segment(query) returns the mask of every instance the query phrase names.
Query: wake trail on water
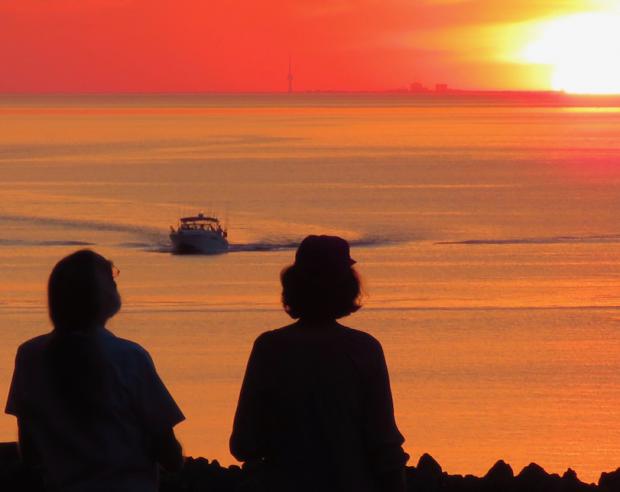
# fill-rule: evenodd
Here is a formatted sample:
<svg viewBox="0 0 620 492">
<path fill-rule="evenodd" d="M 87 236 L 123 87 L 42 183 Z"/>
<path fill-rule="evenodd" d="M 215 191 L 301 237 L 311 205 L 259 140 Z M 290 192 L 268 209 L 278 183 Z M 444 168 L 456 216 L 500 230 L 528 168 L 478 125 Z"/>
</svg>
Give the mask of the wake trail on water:
<svg viewBox="0 0 620 492">
<path fill-rule="evenodd" d="M 18 215 L 0 215 L 0 223 L 9 222 L 27 225 L 31 229 L 35 227 L 48 227 L 73 231 L 89 231 L 127 234 L 139 238 L 139 240 L 119 244 L 119 246 L 149 249 L 162 248 L 168 238 L 159 228 L 115 222 L 107 222 L 94 220 L 72 219 L 67 219 L 55 217 Z M 11 238 L 0 238 L 0 246 L 80 246 L 84 247 L 95 246 L 98 244 L 91 241 L 58 239 L 46 240 Z"/>
<path fill-rule="evenodd" d="M 271 252 L 291 250 L 295 250 L 299 245 L 303 238 L 297 239 L 259 240 L 254 242 L 240 243 L 230 243 L 228 253 L 259 252 Z M 397 243 L 398 241 L 386 238 L 370 237 L 362 237 L 348 241 L 352 247 L 379 247 L 386 246 Z M 173 253 L 171 244 L 167 243 L 163 244 L 135 243 L 124 243 L 124 246 L 144 249 L 150 251 L 165 253 Z"/>
<path fill-rule="evenodd" d="M 140 226 L 131 224 L 78 219 L 69 219 L 54 217 L 18 215 L 0 215 L 0 221 L 17 223 L 40 227 L 44 226 L 75 231 L 95 231 L 128 234 L 136 238 L 114 243 L 115 247 L 140 250 L 149 252 L 172 253 L 173 251 L 167 232 L 161 228 Z M 270 252 L 297 249 L 304 236 L 280 237 L 274 238 L 261 238 L 254 241 L 242 242 L 231 242 L 227 253 L 260 252 Z M 70 246 L 83 247 L 98 246 L 95 242 L 79 240 L 65 240 L 61 239 L 45 240 L 14 238 L 0 238 L 0 246 Z M 407 241 L 401 237 L 393 237 L 363 234 L 348 240 L 352 247 L 361 247 L 365 248 L 382 247 Z"/>
<path fill-rule="evenodd" d="M 47 226 L 72 229 L 129 233 L 153 237 L 161 236 L 162 232 L 159 228 L 142 226 L 130 224 L 78 219 L 64 219 L 55 217 L 37 216 L 13 215 L 0 215 L 0 222 L 4 221 L 11 222 L 20 222 L 40 226 Z"/>
<path fill-rule="evenodd" d="M 574 235 L 543 237 L 512 238 L 496 239 L 472 239 L 457 241 L 443 241 L 434 243 L 440 245 L 517 245 L 522 244 L 526 245 L 531 244 L 537 245 L 554 244 L 562 244 L 615 243 L 620 242 L 620 234 L 611 234 L 607 235 Z"/>
<path fill-rule="evenodd" d="M 243 244 L 234 243 L 230 245 L 229 252 L 260 251 L 275 251 L 296 249 L 303 238 L 295 239 L 280 241 L 266 241 L 268 240 Z M 348 241 L 352 247 L 375 247 L 386 246 L 394 243 L 397 241 L 386 238 L 373 237 L 370 236 L 366 237 L 362 237 Z"/>
<path fill-rule="evenodd" d="M 81 246 L 83 247 L 94 246 L 95 244 L 91 242 L 72 240 L 37 240 L 15 239 L 4 239 L 0 238 L 0 246 L 22 246 L 29 247 L 36 246 L 34 247 L 41 246 L 43 247 L 48 246 Z"/>
</svg>

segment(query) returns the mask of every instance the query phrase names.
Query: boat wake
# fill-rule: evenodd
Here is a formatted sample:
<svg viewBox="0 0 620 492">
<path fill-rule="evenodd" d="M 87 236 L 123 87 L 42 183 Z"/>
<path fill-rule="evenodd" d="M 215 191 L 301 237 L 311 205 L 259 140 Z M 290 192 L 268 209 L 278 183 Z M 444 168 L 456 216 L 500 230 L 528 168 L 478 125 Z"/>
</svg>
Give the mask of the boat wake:
<svg viewBox="0 0 620 492">
<path fill-rule="evenodd" d="M 473 239 L 458 241 L 444 241 L 434 243 L 441 245 L 497 245 L 542 244 L 562 244 L 613 243 L 620 242 L 620 234 L 612 234 L 608 235 L 563 236 L 541 237 L 516 238 L 496 239 Z"/>
<path fill-rule="evenodd" d="M 154 237 L 163 235 L 161 229 L 122 223 L 75 219 L 64 219 L 55 217 L 16 215 L 0 215 L 0 222 L 4 222 L 25 223 L 29 225 L 34 225 L 77 230 L 82 230 L 112 232 L 116 232 L 134 234 L 143 236 Z"/>
<path fill-rule="evenodd" d="M 299 241 L 292 240 L 290 241 L 273 242 L 269 241 L 262 241 L 250 243 L 231 243 L 229 247 L 229 252 L 233 253 L 236 252 L 259 252 L 266 251 L 264 252 L 287 250 L 295 249 L 298 245 Z"/>
<path fill-rule="evenodd" d="M 244 252 L 293 250 L 297 248 L 303 238 L 296 239 L 277 241 L 260 241 L 252 243 L 241 244 L 235 243 L 230 244 L 229 252 Z M 386 246 L 395 243 L 396 241 L 383 238 L 371 237 L 361 237 L 361 238 L 350 240 L 348 241 L 352 247 L 377 247 Z"/>
<path fill-rule="evenodd" d="M 94 246 L 94 243 L 84 241 L 70 240 L 35 240 L 13 239 L 0 239 L 0 246 L 11 246 L 34 247 L 57 246 L 70 246 L 83 247 Z"/>
<path fill-rule="evenodd" d="M 297 239 L 265 240 L 260 240 L 255 242 L 239 243 L 230 243 L 228 253 L 259 252 L 271 252 L 291 250 L 295 250 L 298 246 L 303 238 Z M 122 243 L 118 246 L 141 249 L 152 252 L 172 253 L 173 249 L 171 244 L 167 242 L 154 243 L 138 242 Z M 363 247 L 363 248 L 387 246 L 398 242 L 398 241 L 374 237 L 363 237 L 348 241 L 352 247 Z"/>
<path fill-rule="evenodd" d="M 58 246 L 93 247 L 105 244 L 124 249 L 142 250 L 147 252 L 172 253 L 173 249 L 167 232 L 158 228 L 119 223 L 76 219 L 66 219 L 54 217 L 18 215 L 0 215 L 0 222 L 24 223 L 30 226 L 34 224 L 61 230 L 76 231 L 70 234 L 75 236 L 78 231 L 95 231 L 126 234 L 130 236 L 125 241 L 113 243 L 106 241 L 101 243 L 79 240 L 66 240 L 62 239 L 44 240 L 17 238 L 0 238 L 0 247 L 31 246 L 35 247 Z M 228 253 L 259 252 L 270 252 L 296 249 L 304 236 L 283 237 L 259 239 L 255 241 L 229 243 Z M 402 238 L 391 238 L 374 235 L 363 235 L 353 239 L 347 238 L 352 247 L 360 247 L 367 248 L 387 246 L 407 241 Z"/>
</svg>

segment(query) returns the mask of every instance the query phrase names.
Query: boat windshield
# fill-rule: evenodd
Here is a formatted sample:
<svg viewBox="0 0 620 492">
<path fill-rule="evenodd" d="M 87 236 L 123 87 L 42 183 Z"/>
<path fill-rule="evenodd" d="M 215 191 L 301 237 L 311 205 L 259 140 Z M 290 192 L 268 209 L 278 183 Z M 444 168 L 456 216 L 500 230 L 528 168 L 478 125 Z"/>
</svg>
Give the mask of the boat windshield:
<svg viewBox="0 0 620 492">
<path fill-rule="evenodd" d="M 180 225 L 180 229 L 187 230 L 202 230 L 214 232 L 222 232 L 222 227 L 218 222 L 204 221 L 182 221 Z"/>
</svg>

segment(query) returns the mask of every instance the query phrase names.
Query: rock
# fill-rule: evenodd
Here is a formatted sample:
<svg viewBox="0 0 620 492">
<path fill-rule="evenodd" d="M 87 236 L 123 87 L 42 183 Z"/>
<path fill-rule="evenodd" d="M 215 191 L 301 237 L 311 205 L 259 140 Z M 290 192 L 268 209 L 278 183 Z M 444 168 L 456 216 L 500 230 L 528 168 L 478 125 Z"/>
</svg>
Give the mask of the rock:
<svg viewBox="0 0 620 492">
<path fill-rule="evenodd" d="M 460 492 L 477 492 L 481 490 L 481 485 L 482 479 L 471 475 L 461 476 L 463 475 L 449 475 L 444 473 L 441 485 L 441 491 Z"/>
<path fill-rule="evenodd" d="M 470 475 L 450 475 L 444 472 L 440 464 L 429 454 L 424 454 L 418 462 L 417 467 L 406 467 L 407 490 L 413 492 L 620 492 L 620 468 L 613 472 L 602 473 L 598 485 L 582 483 L 573 469 L 568 469 L 561 477 L 556 474 L 549 474 L 541 467 L 533 462 L 527 466 L 515 477 L 511 466 L 500 459 L 482 478 Z M 175 473 L 162 473 L 160 492 L 271 492 L 264 490 L 264 467 L 259 463 L 222 467 L 217 460 L 210 461 L 204 458 L 187 457 L 182 471 Z M 0 443 L 0 492 L 43 492 L 41 477 L 20 463 L 16 443 Z M 327 465 L 319 458 L 307 466 L 318 469 Z"/>
<path fill-rule="evenodd" d="M 598 484 L 602 492 L 620 492 L 620 467 L 614 471 L 606 473 L 607 472 L 603 472 L 600 477 Z"/>
<path fill-rule="evenodd" d="M 429 477 L 440 477 L 443 472 L 441 465 L 429 454 L 426 453 L 421 456 L 419 460 L 416 468 L 418 473 Z"/>
<path fill-rule="evenodd" d="M 582 482 L 578 478 L 576 473 L 572 468 L 568 468 L 561 478 L 562 485 L 561 490 L 564 492 L 587 492 L 597 490 L 596 486 Z"/>
<path fill-rule="evenodd" d="M 516 490 L 526 492 L 550 492 L 559 491 L 561 487 L 559 474 L 549 475 L 542 467 L 535 463 L 531 463 L 524 468 L 515 479 L 516 485 Z"/>
<path fill-rule="evenodd" d="M 440 465 L 433 457 L 428 454 L 425 454 L 420 457 L 415 471 L 407 473 L 407 486 L 408 490 L 412 490 L 418 492 L 431 492 L 438 491 L 441 487 L 443 471 Z"/>
<path fill-rule="evenodd" d="M 513 489 L 515 485 L 514 480 L 514 473 L 511 467 L 502 460 L 498 460 L 491 468 L 483 478 L 483 489 L 486 490 L 508 491 Z"/>
</svg>

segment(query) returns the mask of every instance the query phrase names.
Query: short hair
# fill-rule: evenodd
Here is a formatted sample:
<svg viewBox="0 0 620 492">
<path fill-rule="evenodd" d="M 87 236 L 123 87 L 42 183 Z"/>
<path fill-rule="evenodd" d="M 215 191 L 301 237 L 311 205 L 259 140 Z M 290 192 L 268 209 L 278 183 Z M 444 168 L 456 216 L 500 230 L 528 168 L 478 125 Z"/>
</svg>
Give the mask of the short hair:
<svg viewBox="0 0 620 492">
<path fill-rule="evenodd" d="M 56 331 L 80 331 L 91 327 L 95 324 L 103 323 L 117 312 L 120 308 L 120 298 L 112 276 L 112 263 L 102 256 L 88 249 L 84 249 L 76 252 L 64 258 L 57 263 L 51 272 L 48 283 L 48 306 L 50 318 Z"/>
<path fill-rule="evenodd" d="M 317 319 L 321 320 L 342 318 L 355 312 L 361 308 L 361 296 L 362 292 L 360 279 L 354 268 L 322 270 L 310 270 L 294 264 L 281 271 L 282 297 L 282 303 L 285 310 L 292 318 Z"/>
</svg>

